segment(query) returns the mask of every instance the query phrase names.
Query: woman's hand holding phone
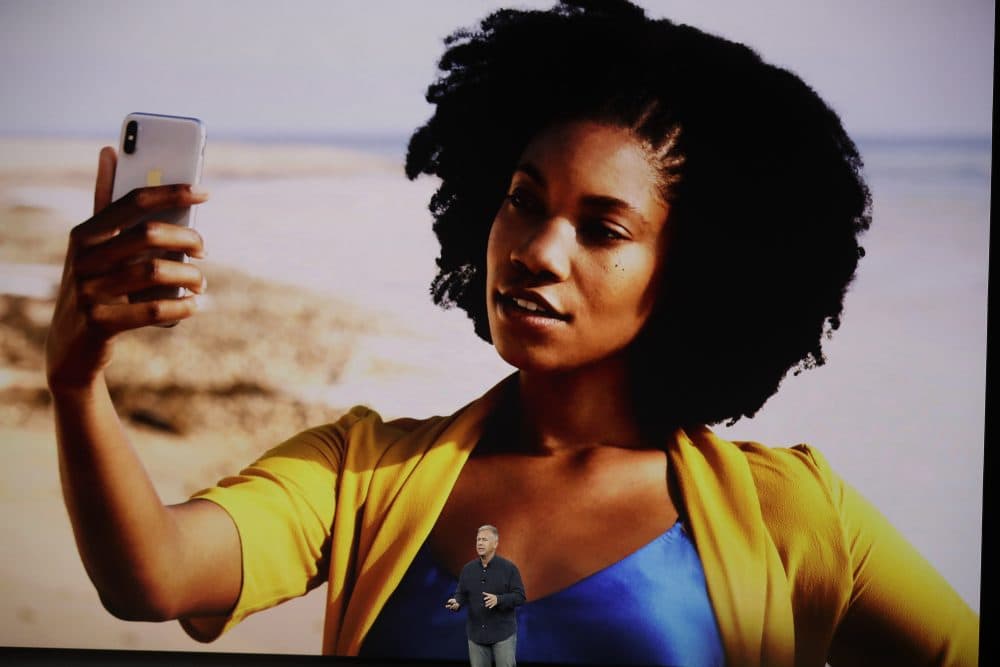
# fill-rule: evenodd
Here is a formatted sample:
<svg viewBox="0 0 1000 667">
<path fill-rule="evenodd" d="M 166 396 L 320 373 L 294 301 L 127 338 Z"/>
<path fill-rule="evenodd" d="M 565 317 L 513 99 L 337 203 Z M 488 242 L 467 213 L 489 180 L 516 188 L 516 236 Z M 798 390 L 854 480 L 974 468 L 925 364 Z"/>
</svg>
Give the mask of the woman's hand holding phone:
<svg viewBox="0 0 1000 667">
<path fill-rule="evenodd" d="M 119 332 L 150 325 L 162 325 L 188 318 L 196 312 L 195 294 L 202 293 L 206 285 L 201 270 L 192 264 L 163 257 L 167 251 L 198 258 L 204 255 L 203 239 L 194 229 L 156 220 L 156 213 L 186 208 L 207 201 L 207 193 L 188 185 L 168 185 L 138 188 L 112 203 L 112 197 L 117 155 L 114 149 L 106 147 L 101 150 L 94 196 L 94 216 L 72 230 L 52 322 L 46 344 L 47 377 L 51 388 L 82 388 L 90 385 L 110 361 L 113 340 Z M 158 287 L 187 289 L 180 298 L 131 303 L 128 295 Z"/>
<path fill-rule="evenodd" d="M 153 185 L 129 190 L 124 196 L 115 197 L 117 154 L 110 146 L 101 150 L 95 193 L 93 217 L 72 229 L 61 284 L 46 345 L 47 377 L 53 398 L 61 487 L 81 558 L 107 610 L 122 619 L 157 621 L 193 615 L 218 615 L 233 607 L 239 595 L 242 572 L 239 534 L 229 515 L 216 504 L 197 500 L 165 506 L 119 418 L 101 371 L 110 363 L 114 338 L 125 330 L 180 321 L 196 313 L 195 295 L 205 290 L 201 269 L 183 259 L 204 256 L 203 239 L 194 229 L 176 222 L 178 214 L 187 216 L 190 207 L 206 201 L 208 195 L 188 185 Z M 138 294 L 157 294 L 147 300 L 134 298 Z"/>
</svg>

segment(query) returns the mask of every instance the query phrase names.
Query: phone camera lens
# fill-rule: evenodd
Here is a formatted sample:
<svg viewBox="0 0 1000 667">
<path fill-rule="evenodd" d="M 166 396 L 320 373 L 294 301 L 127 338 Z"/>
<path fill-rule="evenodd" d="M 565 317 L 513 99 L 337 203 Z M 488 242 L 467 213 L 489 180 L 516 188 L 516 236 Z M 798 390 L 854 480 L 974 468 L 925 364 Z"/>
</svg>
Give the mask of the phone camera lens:
<svg viewBox="0 0 1000 667">
<path fill-rule="evenodd" d="M 135 152 L 138 130 L 138 122 L 134 120 L 127 122 L 123 146 L 123 151 L 127 154 L 131 154 Z"/>
</svg>

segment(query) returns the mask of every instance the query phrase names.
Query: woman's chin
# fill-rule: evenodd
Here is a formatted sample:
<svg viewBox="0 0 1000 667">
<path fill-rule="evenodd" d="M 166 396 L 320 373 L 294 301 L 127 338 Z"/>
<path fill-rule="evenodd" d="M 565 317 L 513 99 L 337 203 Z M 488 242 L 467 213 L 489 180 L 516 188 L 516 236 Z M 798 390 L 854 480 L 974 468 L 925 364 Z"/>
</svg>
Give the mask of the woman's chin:
<svg viewBox="0 0 1000 667">
<path fill-rule="evenodd" d="M 517 345 L 505 345 L 501 344 L 496 346 L 498 353 L 503 360 L 523 373 L 550 373 L 563 372 L 574 366 L 560 355 L 548 350 L 535 350 Z"/>
</svg>

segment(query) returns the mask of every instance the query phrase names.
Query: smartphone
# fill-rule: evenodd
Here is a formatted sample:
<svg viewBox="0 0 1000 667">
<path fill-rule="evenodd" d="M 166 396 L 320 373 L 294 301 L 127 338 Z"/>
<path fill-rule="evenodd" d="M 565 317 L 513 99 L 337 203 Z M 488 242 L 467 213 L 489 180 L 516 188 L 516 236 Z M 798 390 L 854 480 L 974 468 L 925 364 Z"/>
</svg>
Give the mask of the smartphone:
<svg viewBox="0 0 1000 667">
<path fill-rule="evenodd" d="M 200 183 L 206 142 L 205 125 L 198 118 L 146 113 L 129 113 L 122 122 L 112 199 L 117 200 L 136 188 L 159 185 Z M 147 219 L 187 226 L 194 226 L 196 207 L 164 211 L 150 215 Z M 181 288 L 152 288 L 129 296 L 132 302 L 181 297 Z M 177 261 L 188 261 L 184 253 L 164 253 L 164 257 Z"/>
</svg>

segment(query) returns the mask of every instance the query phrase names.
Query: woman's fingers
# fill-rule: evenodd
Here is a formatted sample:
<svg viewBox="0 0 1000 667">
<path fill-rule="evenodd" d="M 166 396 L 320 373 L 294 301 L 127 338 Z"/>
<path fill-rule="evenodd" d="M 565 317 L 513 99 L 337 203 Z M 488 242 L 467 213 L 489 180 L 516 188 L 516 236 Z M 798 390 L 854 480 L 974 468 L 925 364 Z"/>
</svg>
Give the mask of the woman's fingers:
<svg viewBox="0 0 1000 667">
<path fill-rule="evenodd" d="M 98 213 L 108 206 L 111 202 L 117 159 L 116 151 L 111 146 L 104 146 L 100 152 L 94 195 L 94 214 Z"/>
<path fill-rule="evenodd" d="M 82 303 L 117 303 L 123 295 L 134 294 L 153 287 L 174 287 L 185 288 L 195 293 L 202 293 L 205 283 L 204 278 L 199 268 L 192 264 L 155 257 L 151 257 L 144 260 L 118 266 L 116 270 L 91 278 L 78 278 L 78 291 Z"/>
<path fill-rule="evenodd" d="M 109 337 L 124 331 L 150 325 L 173 323 L 190 317 L 197 311 L 196 299 L 190 296 L 177 299 L 169 299 L 135 303 L 120 302 L 91 304 L 85 307 L 85 317 L 90 326 L 99 330 Z"/>
<path fill-rule="evenodd" d="M 108 205 L 88 220 L 75 227 L 71 233 L 71 238 L 75 245 L 80 248 L 96 245 L 113 237 L 126 228 L 131 226 L 144 219 L 166 210 L 189 207 L 206 201 L 208 197 L 207 193 L 199 188 L 184 184 L 136 188 L 124 196 Z M 98 202 L 98 195 L 95 190 L 95 206 Z"/>
<path fill-rule="evenodd" d="M 129 262 L 155 251 L 179 252 L 198 259 L 204 256 L 204 244 L 201 235 L 193 229 L 163 222 L 144 222 L 131 227 L 101 244 L 84 248 L 79 251 L 75 259 L 75 272 L 78 277 L 85 278 L 96 276 L 111 271 L 120 264 Z"/>
<path fill-rule="evenodd" d="M 203 243 L 200 235 L 192 230 L 161 222 L 166 211 L 186 208 L 207 200 L 207 193 L 186 185 L 169 185 L 137 189 L 112 202 L 117 158 L 114 148 L 104 147 L 100 153 L 94 191 L 94 216 L 72 229 L 61 283 L 46 341 L 46 367 L 50 386 L 87 387 L 110 362 L 113 337 L 119 332 L 155 324 L 171 324 L 189 317 L 196 312 L 196 300 L 190 296 L 163 299 L 162 294 L 199 293 L 204 289 L 203 275 L 198 267 L 178 260 L 184 255 L 203 256 Z M 138 294 L 149 301 L 131 303 L 128 296 Z"/>
</svg>

